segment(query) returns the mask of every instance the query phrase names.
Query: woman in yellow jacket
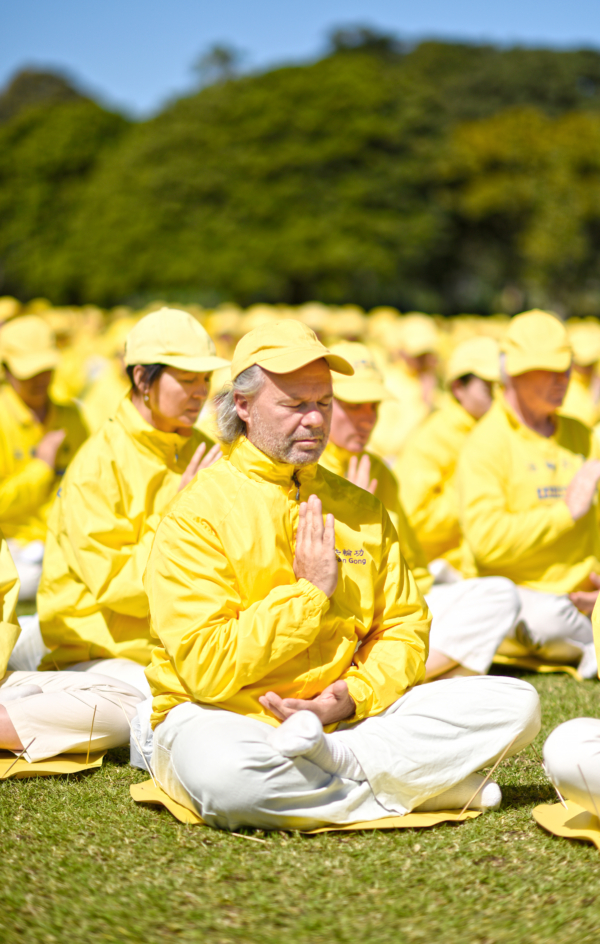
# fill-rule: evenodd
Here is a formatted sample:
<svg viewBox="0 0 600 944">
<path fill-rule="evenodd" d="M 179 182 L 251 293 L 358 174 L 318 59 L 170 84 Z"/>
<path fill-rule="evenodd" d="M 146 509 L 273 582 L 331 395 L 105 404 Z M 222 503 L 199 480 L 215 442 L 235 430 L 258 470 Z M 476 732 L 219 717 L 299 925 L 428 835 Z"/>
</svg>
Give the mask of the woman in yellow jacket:
<svg viewBox="0 0 600 944">
<path fill-rule="evenodd" d="M 6 542 L 0 531 L 0 749 L 21 753 L 28 762 L 43 760 L 61 753 L 77 753 L 86 751 L 91 741 L 92 750 L 102 750 L 127 744 L 129 740 L 128 722 L 132 719 L 143 695 L 133 686 L 95 673 L 7 671 L 8 662 L 21 630 L 15 614 L 19 590 L 19 579 Z"/>
<path fill-rule="evenodd" d="M 133 387 L 116 412 L 88 442 L 69 470 L 51 513 L 44 568 L 38 598 L 41 632 L 49 652 L 41 664 L 45 668 L 90 668 L 130 680 L 145 691 L 146 685 L 142 667 L 148 664 L 153 646 L 150 639 L 147 596 L 141 583 L 156 528 L 171 499 L 190 482 L 197 470 L 219 459 L 221 450 L 193 426 L 207 397 L 212 372 L 227 363 L 216 356 L 213 343 L 199 323 L 186 312 L 164 308 L 143 318 L 127 337 L 125 360 Z"/>
</svg>

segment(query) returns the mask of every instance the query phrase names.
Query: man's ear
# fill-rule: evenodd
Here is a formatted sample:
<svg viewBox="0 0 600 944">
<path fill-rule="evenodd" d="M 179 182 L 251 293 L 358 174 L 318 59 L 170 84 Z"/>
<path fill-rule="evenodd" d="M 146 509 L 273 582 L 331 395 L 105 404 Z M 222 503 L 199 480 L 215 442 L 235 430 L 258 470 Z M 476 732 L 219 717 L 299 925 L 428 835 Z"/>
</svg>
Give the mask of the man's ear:
<svg viewBox="0 0 600 944">
<path fill-rule="evenodd" d="M 239 417 L 244 423 L 248 422 L 250 414 L 249 407 L 249 402 L 248 398 L 236 390 L 233 395 L 234 403 Z"/>
</svg>

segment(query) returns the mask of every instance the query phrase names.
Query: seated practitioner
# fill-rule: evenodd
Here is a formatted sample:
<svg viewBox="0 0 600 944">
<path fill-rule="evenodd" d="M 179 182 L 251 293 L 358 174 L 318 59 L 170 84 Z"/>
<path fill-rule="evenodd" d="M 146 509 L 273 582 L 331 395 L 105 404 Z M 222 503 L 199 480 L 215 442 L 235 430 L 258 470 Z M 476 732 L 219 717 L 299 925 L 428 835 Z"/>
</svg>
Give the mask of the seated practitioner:
<svg viewBox="0 0 600 944">
<path fill-rule="evenodd" d="M 517 583 L 522 609 L 516 638 L 543 657 L 565 661 L 565 647 L 584 678 L 593 678 L 597 673 L 590 617 L 600 586 L 600 542 L 597 493 L 600 476 L 600 450 L 589 428 L 574 419 L 557 415 L 569 383 L 571 351 L 565 327 L 556 317 L 538 310 L 513 317 L 503 343 L 506 389 L 468 437 L 460 456 L 457 473 L 462 529 L 480 575 L 502 575 Z"/>
<path fill-rule="evenodd" d="M 333 381 L 332 419 L 329 440 L 319 462 L 328 469 L 375 494 L 387 510 L 397 530 L 401 552 L 433 614 L 426 680 L 459 674 L 486 674 L 499 646 L 516 625 L 520 609 L 520 601 L 513 583 L 501 577 L 465 580 L 449 585 L 433 585 L 434 579 L 427 566 L 427 558 L 404 513 L 397 479 L 380 458 L 365 450 L 377 418 L 378 405 L 388 396 L 382 377 L 365 346 L 360 344 L 341 344 L 332 348 L 332 353 L 345 358 L 354 368 L 354 376 L 335 375 Z"/>
<path fill-rule="evenodd" d="M 597 365 L 600 360 L 600 327 L 597 323 L 593 324 L 584 323 L 575 325 L 569 332 L 569 338 L 573 351 L 572 371 L 567 393 L 560 410 L 561 414 L 575 418 L 593 428 L 600 418 L 600 378 L 598 374 Z"/>
<path fill-rule="evenodd" d="M 87 752 L 91 736 L 91 750 L 97 751 L 129 744 L 129 722 L 133 718 L 138 704 L 142 701 L 142 694 L 132 686 L 95 673 L 6 671 L 9 658 L 20 631 L 15 613 L 19 587 L 19 580 L 5 540 L 0 532 L 0 749 L 18 752 L 26 750 L 25 759 L 31 762 L 40 761 L 61 753 Z"/>
<path fill-rule="evenodd" d="M 76 404 L 56 403 L 49 390 L 59 357 L 52 332 L 43 319 L 31 315 L 18 317 L 4 325 L 0 331 L 0 360 L 3 364 L 5 381 L 0 387 L 0 525 L 8 541 L 21 581 L 20 599 L 34 600 L 41 574 L 48 515 L 61 475 L 89 434 Z"/>
<path fill-rule="evenodd" d="M 477 336 L 458 345 L 450 357 L 445 371 L 448 393 L 440 409 L 431 414 L 409 437 L 402 454 L 394 469 L 402 488 L 402 499 L 410 522 L 429 561 L 447 561 L 446 572 L 460 569 L 462 537 L 459 520 L 458 497 L 456 491 L 455 474 L 459 453 L 470 431 L 491 406 L 493 397 L 492 384 L 500 380 L 498 344 L 491 338 Z"/>
<path fill-rule="evenodd" d="M 142 580 L 157 524 L 172 498 L 191 481 L 198 469 L 208 466 L 220 456 L 220 449 L 193 427 L 207 396 L 212 371 L 228 363 L 215 356 L 213 343 L 201 325 L 187 312 L 165 308 L 147 315 L 131 330 L 126 342 L 125 360 L 132 387 L 115 414 L 87 442 L 66 475 L 50 517 L 46 556 L 37 604 L 44 643 L 51 651 L 43 658 L 42 667 L 91 669 L 111 675 L 116 673 L 147 690 L 143 668 L 149 661 L 153 645 L 149 636 L 148 603 Z"/>
<path fill-rule="evenodd" d="M 166 792 L 216 827 L 307 828 L 373 819 L 414 809 L 462 807 L 483 783 L 474 773 L 510 746 L 516 752 L 534 737 L 540 724 L 537 693 L 521 680 L 497 677 L 457 678 L 423 686 L 430 617 L 425 603 L 401 555 L 396 532 L 384 507 L 374 496 L 316 464 L 327 442 L 332 406 L 331 370 L 350 375 L 352 366 L 326 349 L 307 326 L 291 320 L 254 329 L 237 344 L 231 371 L 233 386 L 217 398 L 220 436 L 232 445 L 228 456 L 201 474 L 171 507 L 158 527 L 145 576 L 153 630 L 159 641 L 146 672 L 154 695 L 154 772 Z M 501 802 L 498 785 L 487 786 L 473 803 L 485 809 Z"/>
</svg>

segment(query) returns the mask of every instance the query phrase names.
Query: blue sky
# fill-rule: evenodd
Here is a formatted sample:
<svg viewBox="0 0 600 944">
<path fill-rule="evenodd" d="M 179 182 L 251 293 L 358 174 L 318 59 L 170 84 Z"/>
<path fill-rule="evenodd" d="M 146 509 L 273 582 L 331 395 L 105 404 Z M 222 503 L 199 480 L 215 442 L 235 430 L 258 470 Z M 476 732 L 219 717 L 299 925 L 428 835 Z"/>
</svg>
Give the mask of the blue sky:
<svg viewBox="0 0 600 944">
<path fill-rule="evenodd" d="M 410 40 L 426 36 L 512 44 L 600 48 L 600 0 L 502 0 L 501 4 L 482 0 L 348 0 L 277 0 L 103 0 L 4 0 L 0 17 L 0 86 L 19 68 L 28 65 L 66 69 L 103 101 L 142 117 L 159 108 L 166 99 L 190 89 L 193 82 L 192 63 L 213 43 L 227 43 L 246 52 L 245 66 L 250 69 L 313 58 L 323 49 L 325 34 L 335 25 L 360 23 L 397 33 Z"/>
</svg>

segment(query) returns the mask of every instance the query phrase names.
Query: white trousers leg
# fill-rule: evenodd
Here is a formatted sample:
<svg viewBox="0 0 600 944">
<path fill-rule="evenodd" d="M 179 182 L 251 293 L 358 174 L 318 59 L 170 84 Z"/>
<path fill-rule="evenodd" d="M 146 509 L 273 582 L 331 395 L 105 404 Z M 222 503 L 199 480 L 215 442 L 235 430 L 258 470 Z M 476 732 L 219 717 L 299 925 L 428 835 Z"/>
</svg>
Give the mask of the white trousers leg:
<svg viewBox="0 0 600 944">
<path fill-rule="evenodd" d="M 138 689 L 145 698 L 151 698 L 151 691 L 142 665 L 132 660 L 125 658 L 116 658 L 112 659 L 102 659 L 92 660 L 75 664 L 69 667 L 69 671 L 76 672 L 91 672 L 124 682 Z"/>
<path fill-rule="evenodd" d="M 342 727 L 332 736 L 342 738 L 356 755 L 369 780 L 359 783 L 331 775 L 303 757 L 288 759 L 279 754 L 268 742 L 270 727 L 263 722 L 216 708 L 187 703 L 174 708 L 154 733 L 153 771 L 166 792 L 183 805 L 198 812 L 212 826 L 233 830 L 242 825 L 266 828 L 313 828 L 330 823 L 345 824 L 407 812 L 465 779 L 469 774 L 493 762 L 512 741 L 511 755 L 527 745 L 540 730 L 539 696 L 528 683 L 512 678 L 478 676 L 445 680 L 412 689 L 381 715 Z"/>
<path fill-rule="evenodd" d="M 576 718 L 559 725 L 546 740 L 543 751 L 544 767 L 549 778 L 565 798 L 573 801 L 595 815 L 600 814 L 600 719 L 590 718 Z"/>
<path fill-rule="evenodd" d="M 42 689 L 41 694 L 33 694 L 5 704 L 5 708 L 22 744 L 26 747 L 35 738 L 28 752 L 28 758 L 33 761 L 43 760 L 61 753 L 76 753 L 87 752 L 93 719 L 91 750 L 97 751 L 129 744 L 129 724 L 143 698 L 137 688 L 99 674 L 64 671 L 11 672 L 0 681 L 0 703 L 2 703 L 2 693 L 8 689 L 34 685 Z"/>
<path fill-rule="evenodd" d="M 19 601 L 26 601 L 35 600 L 42 572 L 44 549 L 44 543 L 38 540 L 25 545 L 10 539 L 7 543 L 20 579 Z"/>
<path fill-rule="evenodd" d="M 470 579 L 451 584 L 434 585 L 425 597 L 433 617 L 430 635 L 430 649 L 435 649 L 475 673 L 484 674 L 488 671 L 496 651 L 503 640 L 512 630 L 516 624 L 521 606 L 516 586 L 503 576 Z"/>
<path fill-rule="evenodd" d="M 8 669 L 14 671 L 36 671 L 44 656 L 51 651 L 45 645 L 41 634 L 38 614 L 19 617 L 21 632 L 13 649 L 8 664 Z"/>
<path fill-rule="evenodd" d="M 565 641 L 581 650 L 583 656 L 578 668 L 585 678 L 595 677 L 598 672 L 593 640 L 592 624 L 590 618 L 581 613 L 571 602 L 567 596 L 540 592 L 522 587 L 517 587 L 521 605 L 520 619 L 524 624 L 533 643 L 537 646 L 559 641 Z"/>
</svg>

